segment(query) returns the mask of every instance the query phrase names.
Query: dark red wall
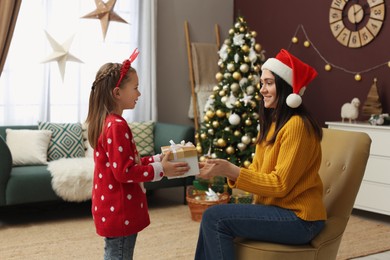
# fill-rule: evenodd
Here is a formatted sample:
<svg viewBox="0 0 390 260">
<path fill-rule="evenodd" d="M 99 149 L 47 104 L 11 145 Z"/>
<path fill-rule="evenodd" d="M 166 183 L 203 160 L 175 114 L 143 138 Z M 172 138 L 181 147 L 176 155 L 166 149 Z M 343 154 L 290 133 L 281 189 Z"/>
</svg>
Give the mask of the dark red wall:
<svg viewBox="0 0 390 260">
<path fill-rule="evenodd" d="M 374 78 L 378 80 L 377 85 L 384 113 L 390 112 L 390 68 L 388 64 L 390 58 L 390 0 L 386 0 L 386 10 L 387 14 L 381 30 L 376 38 L 368 45 L 355 49 L 348 48 L 342 45 L 333 37 L 329 24 L 329 9 L 332 1 L 294 0 L 295 1 L 277 0 L 268 1 L 262 0 L 235 0 L 235 18 L 239 15 L 244 17 L 250 29 L 257 32 L 256 40 L 266 51 L 266 58 L 273 57 L 283 48 L 287 49 L 302 60 L 316 68 L 319 75 L 309 86 L 303 98 L 304 103 L 324 126 L 325 121 L 341 121 L 340 111 L 343 104 L 350 101 L 357 96 L 361 102 L 359 120 L 363 121 L 369 119 L 360 112 L 366 99 Z M 368 70 L 378 65 L 385 64 L 377 68 L 361 74 L 362 80 L 356 81 L 353 74 L 348 73 L 340 69 L 334 68 L 329 72 L 324 69 L 325 64 L 313 47 L 306 48 L 302 45 L 306 39 L 302 30 L 298 30 L 297 36 L 300 41 L 296 44 L 292 44 L 291 40 L 300 24 L 304 27 L 308 37 L 314 46 L 327 61 L 348 71 L 357 72 Z"/>
</svg>

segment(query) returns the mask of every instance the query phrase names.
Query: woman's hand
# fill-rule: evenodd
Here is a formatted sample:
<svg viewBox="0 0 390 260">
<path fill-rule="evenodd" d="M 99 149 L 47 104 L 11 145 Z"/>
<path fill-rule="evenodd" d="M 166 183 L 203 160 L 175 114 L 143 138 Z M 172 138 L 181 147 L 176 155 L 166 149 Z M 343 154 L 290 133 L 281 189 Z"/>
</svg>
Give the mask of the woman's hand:
<svg viewBox="0 0 390 260">
<path fill-rule="evenodd" d="M 172 162 L 168 161 L 169 156 L 171 152 L 172 151 L 168 151 L 167 153 L 162 155 L 162 161 L 161 161 L 164 173 L 164 176 L 171 177 L 176 177 L 184 175 L 184 174 L 190 170 L 190 168 L 187 162 Z"/>
<path fill-rule="evenodd" d="M 206 162 L 199 163 L 200 173 L 198 176 L 205 179 L 209 179 L 215 176 L 221 176 L 226 177 L 235 182 L 240 172 L 240 168 L 226 160 L 220 159 L 207 159 Z"/>
</svg>

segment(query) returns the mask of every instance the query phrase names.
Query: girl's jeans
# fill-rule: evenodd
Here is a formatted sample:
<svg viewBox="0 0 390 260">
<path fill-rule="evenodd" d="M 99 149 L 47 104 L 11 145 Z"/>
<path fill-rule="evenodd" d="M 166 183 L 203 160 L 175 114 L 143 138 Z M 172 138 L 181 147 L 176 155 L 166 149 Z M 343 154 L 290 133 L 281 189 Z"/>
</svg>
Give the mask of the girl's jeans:
<svg viewBox="0 0 390 260">
<path fill-rule="evenodd" d="M 287 244 L 305 244 L 309 242 L 320 232 L 324 225 L 324 221 L 305 221 L 297 217 L 293 211 L 273 206 L 269 206 L 249 204 L 224 204 L 212 206 L 203 213 L 195 257 L 196 260 L 226 260 L 235 258 L 234 245 L 233 239 L 236 237 L 242 237 L 255 240 Z"/>
<path fill-rule="evenodd" d="M 105 245 L 104 260 L 132 260 L 133 258 L 133 254 L 137 236 L 137 234 L 132 235 L 124 237 L 104 238 L 105 242 Z"/>
</svg>

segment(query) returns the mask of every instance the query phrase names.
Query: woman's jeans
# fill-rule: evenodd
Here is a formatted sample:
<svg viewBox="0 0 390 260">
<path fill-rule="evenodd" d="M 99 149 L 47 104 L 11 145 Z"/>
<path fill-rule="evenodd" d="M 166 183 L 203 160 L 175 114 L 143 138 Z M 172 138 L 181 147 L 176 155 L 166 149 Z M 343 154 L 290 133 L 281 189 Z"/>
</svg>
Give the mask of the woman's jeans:
<svg viewBox="0 0 390 260">
<path fill-rule="evenodd" d="M 196 260 L 226 260 L 235 258 L 234 245 L 233 239 L 236 237 L 242 237 L 256 240 L 294 245 L 299 244 L 305 244 L 309 242 L 320 232 L 324 225 L 325 221 L 305 221 L 297 217 L 293 211 L 273 206 L 269 206 L 249 204 L 223 204 L 213 206 L 209 208 L 203 213 L 195 257 Z"/>
<path fill-rule="evenodd" d="M 132 235 L 124 237 L 104 238 L 105 242 L 105 245 L 104 260 L 132 260 L 137 236 L 137 234 Z"/>
</svg>

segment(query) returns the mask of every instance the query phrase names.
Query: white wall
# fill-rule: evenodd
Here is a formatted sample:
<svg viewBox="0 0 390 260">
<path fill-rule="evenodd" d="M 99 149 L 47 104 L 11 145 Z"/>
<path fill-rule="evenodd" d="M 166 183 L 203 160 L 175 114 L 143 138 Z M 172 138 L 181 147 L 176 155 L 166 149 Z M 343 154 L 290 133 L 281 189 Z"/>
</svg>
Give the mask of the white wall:
<svg viewBox="0 0 390 260">
<path fill-rule="evenodd" d="M 157 51 L 157 86 L 158 122 L 177 123 L 188 125 L 193 124 L 193 120 L 188 118 L 188 111 L 191 93 L 184 26 L 185 19 L 189 22 L 190 37 L 192 42 L 216 42 L 215 24 L 219 25 L 220 29 L 221 43 L 227 38 L 229 29 L 233 26 L 234 4 L 234 0 L 158 0 Z"/>
</svg>

